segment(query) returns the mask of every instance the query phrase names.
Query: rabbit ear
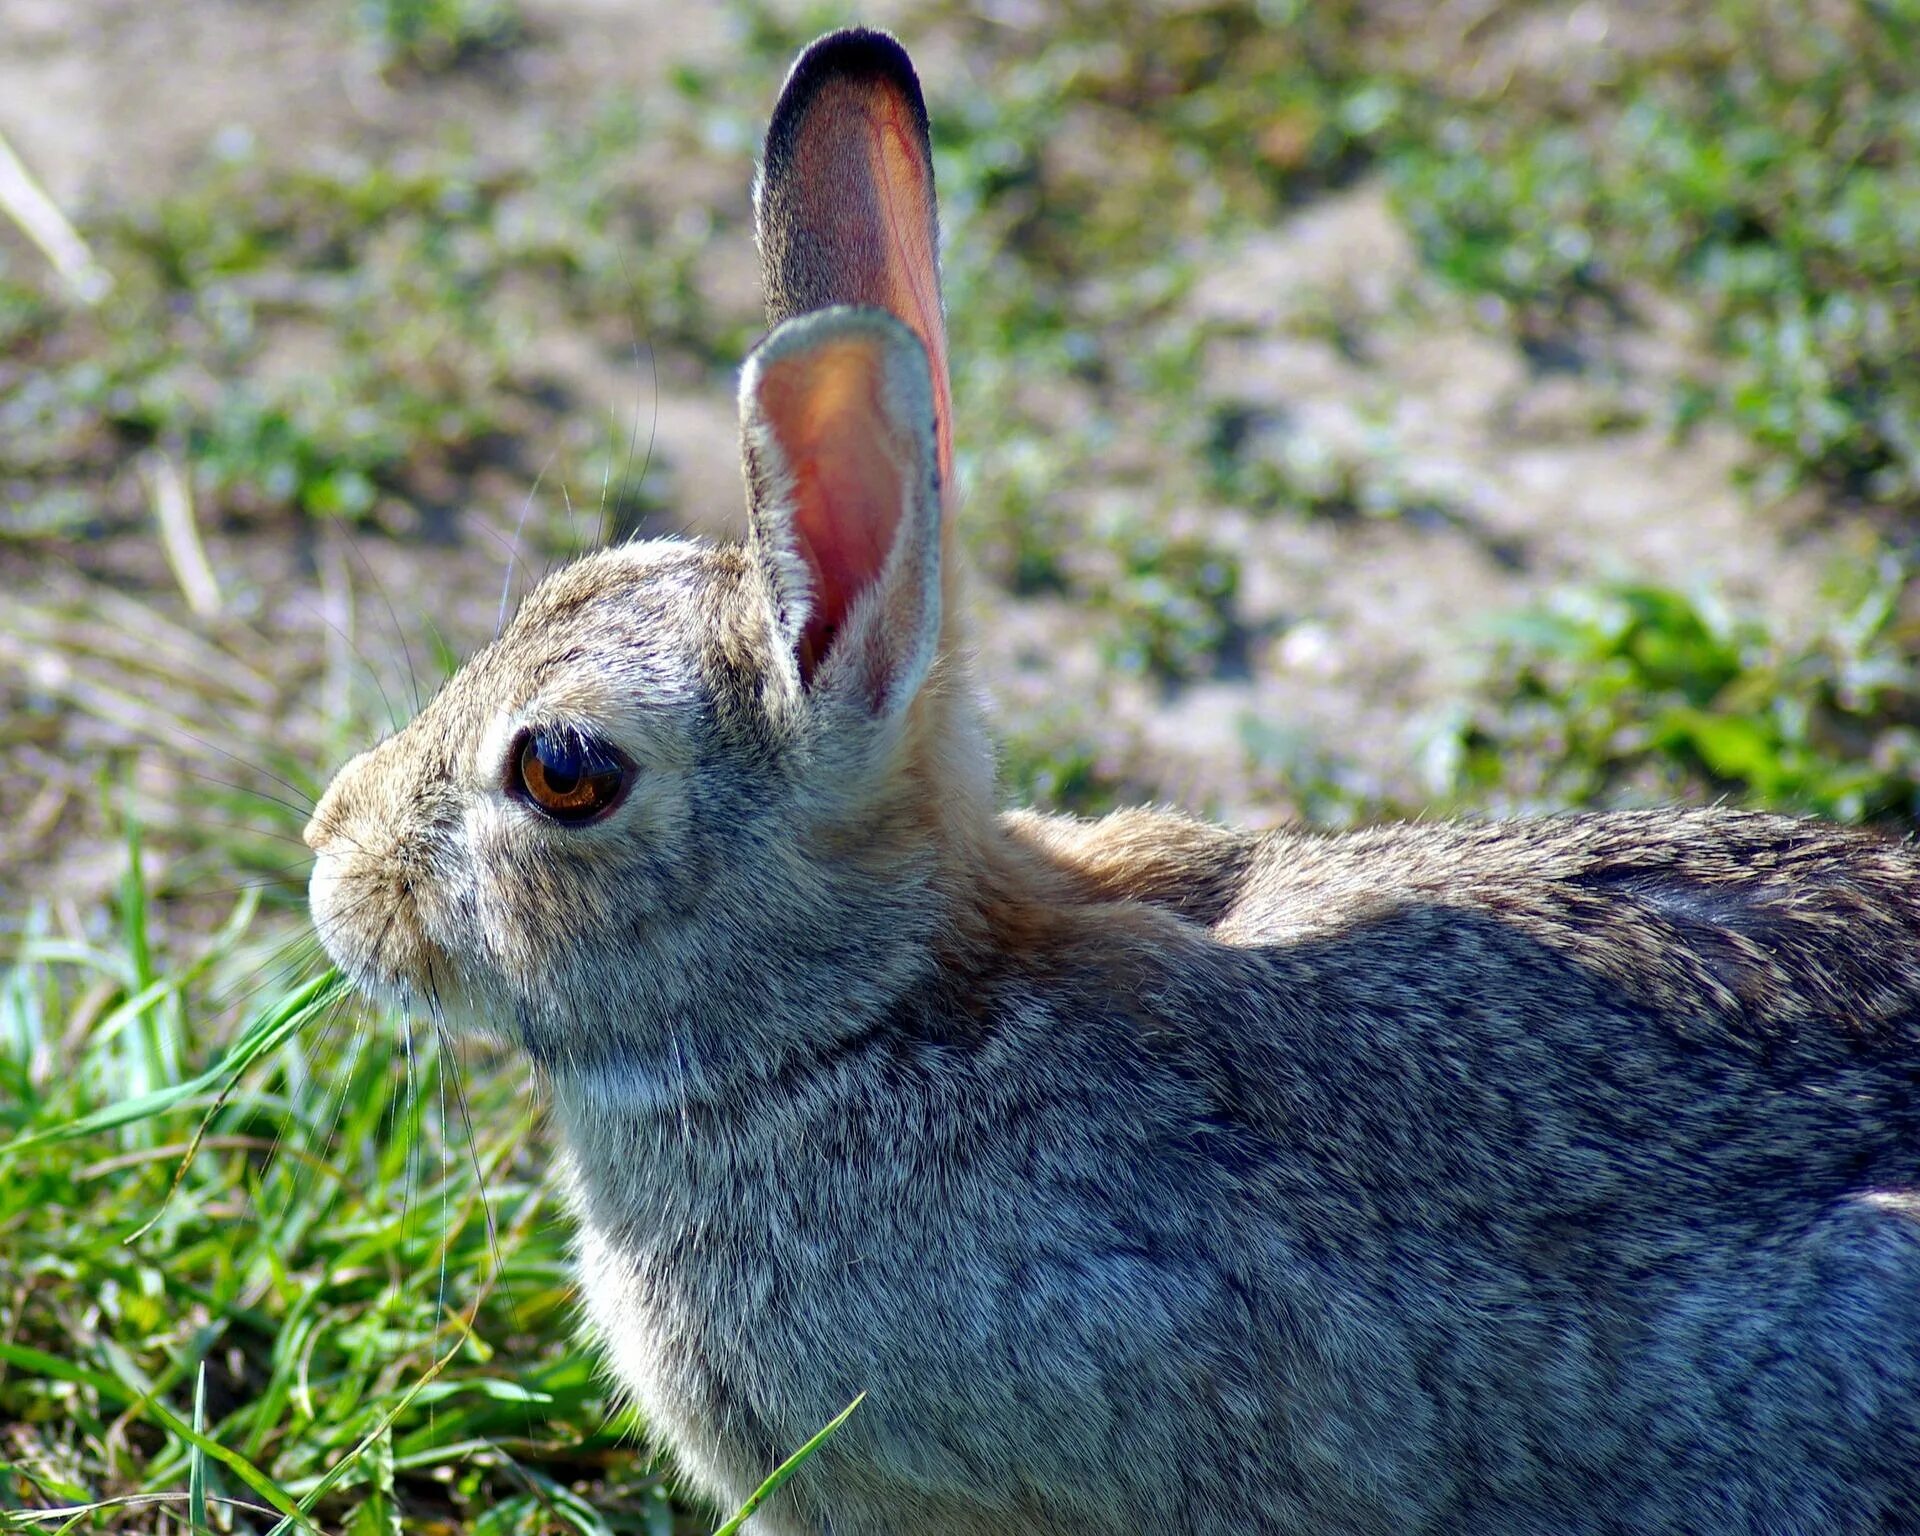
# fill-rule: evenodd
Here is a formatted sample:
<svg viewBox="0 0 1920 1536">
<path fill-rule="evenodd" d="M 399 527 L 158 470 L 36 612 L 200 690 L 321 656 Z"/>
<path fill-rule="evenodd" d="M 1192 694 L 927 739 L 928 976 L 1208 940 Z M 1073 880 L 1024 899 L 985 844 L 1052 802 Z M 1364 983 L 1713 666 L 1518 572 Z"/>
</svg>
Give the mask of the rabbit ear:
<svg viewBox="0 0 1920 1536">
<path fill-rule="evenodd" d="M 927 354 L 934 400 L 940 482 L 951 485 L 951 401 L 937 250 L 937 212 L 925 106 L 911 62 L 897 41 L 882 32 L 856 28 L 830 34 L 811 45 L 794 64 L 770 121 L 754 200 L 771 326 L 830 305 L 866 305 L 885 309 L 914 330 Z"/>
<path fill-rule="evenodd" d="M 751 545 L 771 580 L 781 625 L 804 686 L 815 695 L 850 693 L 875 714 L 890 715 L 910 702 L 937 650 L 940 626 L 940 501 L 934 399 L 925 352 L 913 332 L 885 311 L 841 307 L 801 316 L 781 324 L 749 357 L 743 371 L 740 400 L 750 501 Z"/>
</svg>

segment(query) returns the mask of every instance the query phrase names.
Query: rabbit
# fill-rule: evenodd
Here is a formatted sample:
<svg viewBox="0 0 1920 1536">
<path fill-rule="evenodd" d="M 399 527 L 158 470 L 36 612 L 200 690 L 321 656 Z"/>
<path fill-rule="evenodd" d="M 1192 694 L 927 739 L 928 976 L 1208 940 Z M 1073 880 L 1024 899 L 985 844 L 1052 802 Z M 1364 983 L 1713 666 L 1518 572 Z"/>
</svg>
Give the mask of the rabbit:
<svg viewBox="0 0 1920 1536">
<path fill-rule="evenodd" d="M 689 1483 L 727 1508 L 860 1393 L 860 1407 L 750 1520 L 760 1536 L 1341 1536 L 1920 1533 L 1920 857 L 1903 842 L 1772 815 L 1708 808 L 1253 835 L 1146 808 L 1089 821 L 997 808 L 994 758 L 969 666 L 953 533 L 952 421 L 927 116 L 908 55 L 886 34 L 850 29 L 804 51 L 774 108 L 755 199 L 772 331 L 745 361 L 739 387 L 750 532 L 738 547 L 659 539 L 599 550 L 552 574 L 410 724 L 342 768 L 310 821 L 312 915 L 328 953 L 359 989 L 515 1041 L 551 1083 L 588 1328 Z"/>
</svg>

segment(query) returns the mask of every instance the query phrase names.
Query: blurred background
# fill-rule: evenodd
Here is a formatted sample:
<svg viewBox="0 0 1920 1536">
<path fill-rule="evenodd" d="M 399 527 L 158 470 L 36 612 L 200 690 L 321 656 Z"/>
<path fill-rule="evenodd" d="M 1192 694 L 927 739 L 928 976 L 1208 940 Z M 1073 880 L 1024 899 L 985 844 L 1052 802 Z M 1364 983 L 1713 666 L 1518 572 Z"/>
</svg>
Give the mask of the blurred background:
<svg viewBox="0 0 1920 1536">
<path fill-rule="evenodd" d="M 305 994 L 304 808 L 340 760 L 423 698 L 545 568 L 615 536 L 740 528 L 733 370 L 762 327 L 748 188 L 764 120 L 795 48 L 849 19 L 891 26 L 915 54 L 932 111 L 956 387 L 959 467 L 982 667 L 997 701 L 1007 798 L 1088 813 L 1147 797 L 1257 823 L 1722 799 L 1910 829 L 1920 791 L 1920 13 L 1918 0 L 1266 0 L 809 6 L 585 0 L 0 0 L 0 744 L 0 1141 L 0 1305 L 0 1528 L 42 1528 L 21 1509 L 98 1507 L 83 1525 L 265 1527 L 285 1499 L 334 1529 L 697 1530 L 569 1340 L 565 1245 L 531 1086 L 519 1068 L 331 1008 L 238 1076 L 195 1076 Z"/>
</svg>

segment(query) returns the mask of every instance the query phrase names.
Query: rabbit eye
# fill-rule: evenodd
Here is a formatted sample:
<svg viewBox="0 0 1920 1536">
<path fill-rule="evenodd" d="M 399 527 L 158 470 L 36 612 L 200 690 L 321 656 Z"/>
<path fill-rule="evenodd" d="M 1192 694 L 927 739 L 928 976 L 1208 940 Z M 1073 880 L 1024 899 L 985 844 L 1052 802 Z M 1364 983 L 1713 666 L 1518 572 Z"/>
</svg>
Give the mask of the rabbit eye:
<svg viewBox="0 0 1920 1536">
<path fill-rule="evenodd" d="M 509 760 L 509 791 L 557 821 L 575 826 L 607 814 L 621 799 L 633 771 L 631 762 L 614 747 L 574 731 L 541 729 L 522 733 Z"/>
</svg>

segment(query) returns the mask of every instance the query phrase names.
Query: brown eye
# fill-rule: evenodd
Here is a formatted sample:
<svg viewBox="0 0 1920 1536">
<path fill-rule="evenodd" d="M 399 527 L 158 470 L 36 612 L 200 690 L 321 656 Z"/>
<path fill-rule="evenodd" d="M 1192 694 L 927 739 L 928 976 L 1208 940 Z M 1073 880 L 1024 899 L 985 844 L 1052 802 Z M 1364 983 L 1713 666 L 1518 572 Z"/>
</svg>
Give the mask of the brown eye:
<svg viewBox="0 0 1920 1536">
<path fill-rule="evenodd" d="M 614 748 L 575 731 L 545 729 L 524 732 L 510 761 L 508 789 L 556 821 L 572 825 L 588 822 L 610 810 L 619 801 L 632 773 L 632 764 Z"/>
</svg>

